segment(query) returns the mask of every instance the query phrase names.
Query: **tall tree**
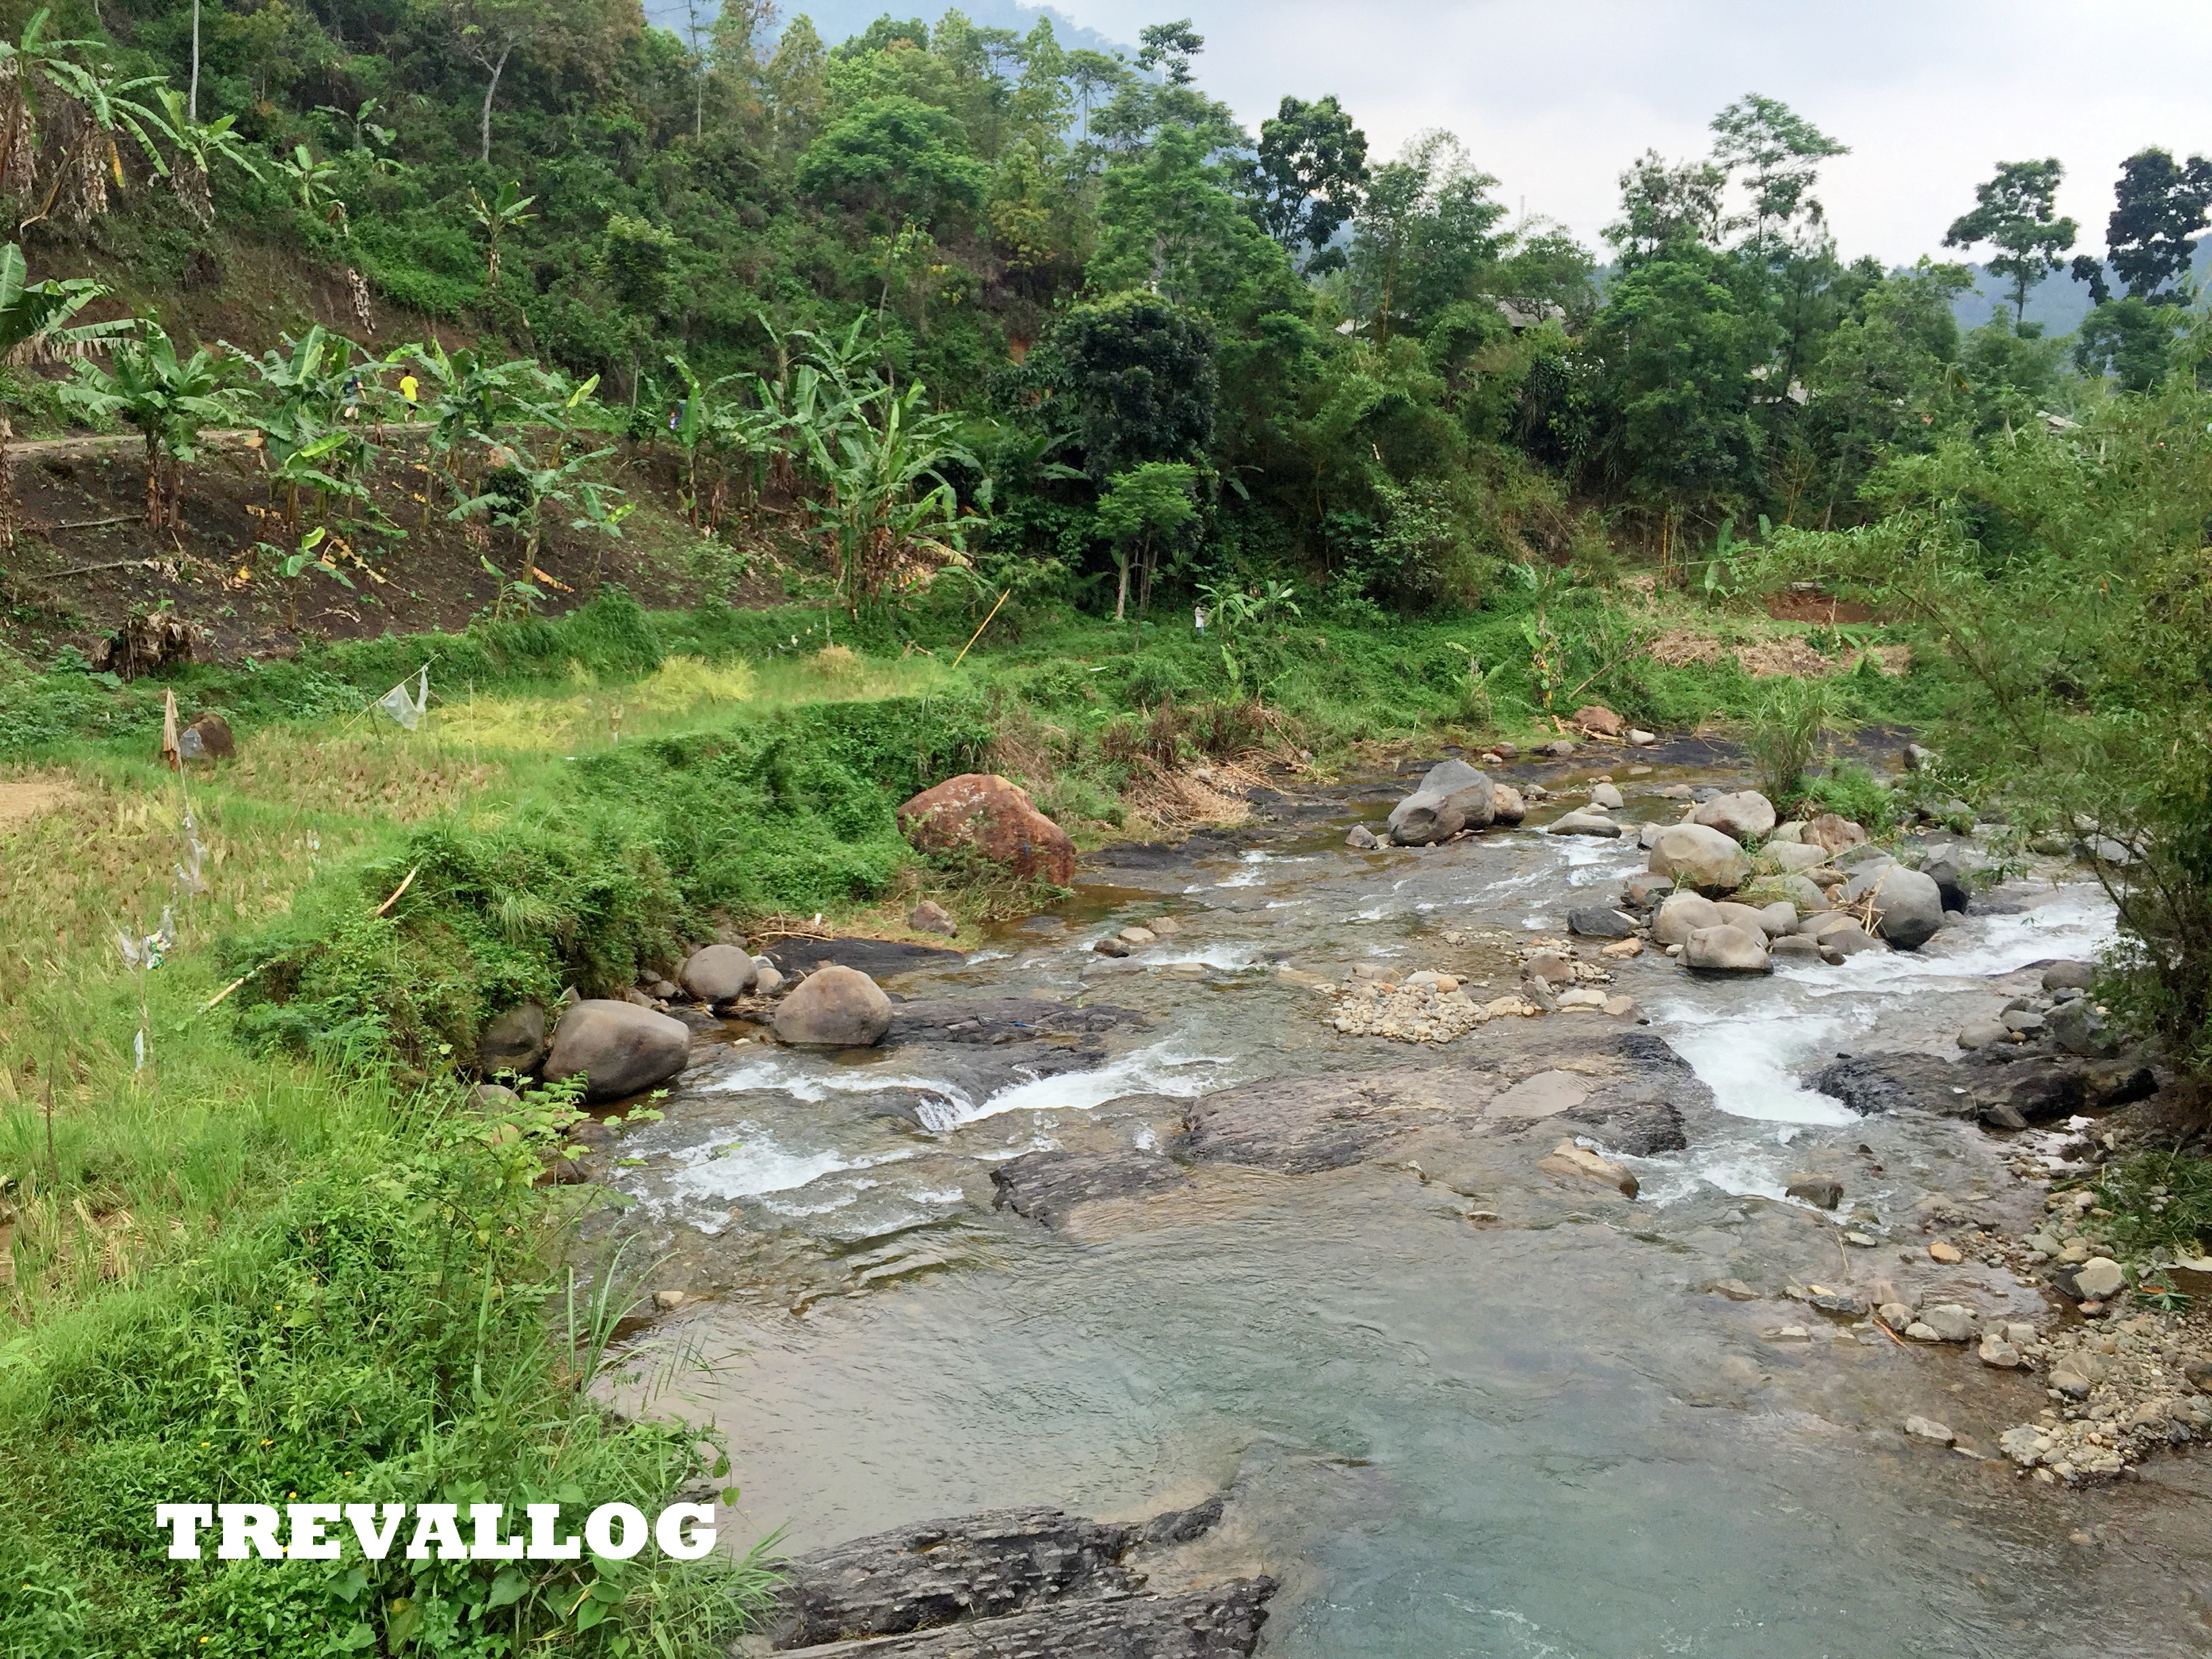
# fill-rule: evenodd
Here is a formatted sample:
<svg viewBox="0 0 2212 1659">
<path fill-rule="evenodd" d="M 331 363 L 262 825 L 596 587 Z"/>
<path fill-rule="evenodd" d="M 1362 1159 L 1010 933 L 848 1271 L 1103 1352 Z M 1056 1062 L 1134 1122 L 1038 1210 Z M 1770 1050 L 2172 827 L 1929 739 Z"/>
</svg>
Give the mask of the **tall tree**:
<svg viewBox="0 0 2212 1659">
<path fill-rule="evenodd" d="M 1367 139 L 1331 94 L 1310 103 L 1286 94 L 1281 101 L 1277 116 L 1262 123 L 1260 141 L 1249 177 L 1264 227 L 1278 243 L 1294 254 L 1302 247 L 1316 256 L 1327 247 L 1340 228 L 1358 214 L 1366 177 Z"/>
<path fill-rule="evenodd" d="M 1200 461 L 1213 440 L 1218 381 L 1212 335 L 1199 321 L 1152 295 L 1132 292 L 1071 311 L 1055 329 L 1048 345 L 1057 392 L 1072 404 L 1086 472 L 1102 487 L 1115 476 L 1149 461 Z"/>
<path fill-rule="evenodd" d="M 444 0 L 444 7 L 456 30 L 463 55 L 485 72 L 486 81 L 479 113 L 479 161 L 489 162 L 492 111 L 501 81 L 518 51 L 538 59 L 543 67 L 558 70 L 577 62 L 603 65 L 611 62 L 627 37 L 635 34 L 641 15 L 635 5 L 616 4 L 616 0 Z"/>
<path fill-rule="evenodd" d="M 1723 197 L 1728 180 L 1727 170 L 1713 161 L 1686 161 L 1670 167 L 1656 150 L 1648 150 L 1619 177 L 1622 202 L 1621 217 L 1601 233 L 1627 264 L 1654 258 L 1678 238 L 1709 246 L 1717 243 L 1721 231 Z"/>
<path fill-rule="evenodd" d="M 1847 147 L 1832 139 L 1781 101 L 1756 94 L 1748 94 L 1718 113 L 1711 125 L 1716 137 L 1714 160 L 1732 173 L 1741 169 L 1750 200 L 1747 210 L 1730 222 L 1731 227 L 1752 232 L 1747 246 L 1755 252 L 1770 258 L 1784 251 L 1792 226 L 1816 234 L 1824 222 L 1824 209 L 1812 193 L 1821 161 L 1849 153 Z"/>
<path fill-rule="evenodd" d="M 1498 181 L 1473 167 L 1455 136 L 1433 131 L 1411 140 L 1399 157 L 1372 170 L 1350 258 L 1354 289 L 1371 320 L 1373 336 L 1381 343 L 1404 326 L 1418 329 L 1429 313 L 1474 296 L 1480 275 L 1502 248 L 1495 229 L 1505 210 L 1488 194 Z"/>
<path fill-rule="evenodd" d="M 1994 177 L 1976 187 L 1977 209 L 1954 221 L 1945 237 L 1945 246 L 1966 247 L 1986 242 L 1999 250 L 1987 260 L 1989 269 L 2011 282 L 2016 328 L 2021 320 L 2028 292 L 2063 264 L 2059 254 L 2073 245 L 2078 228 L 2075 220 L 2056 216 L 2055 196 L 2063 177 L 2063 163 L 2056 157 L 2039 161 L 2001 162 Z"/>
<path fill-rule="evenodd" d="M 1158 72 L 1170 87 L 1188 86 L 1194 78 L 1191 60 L 1204 49 L 1204 38 L 1193 32 L 1190 18 L 1146 27 L 1141 31 L 1138 64 L 1144 69 Z"/>
<path fill-rule="evenodd" d="M 2196 247 L 2197 233 L 2206 228 L 2212 207 L 2212 161 L 2197 155 L 2180 164 L 2166 150 L 2151 147 L 2125 160 L 2115 189 L 2116 206 L 2107 222 L 2107 259 L 2130 298 L 2159 305 L 2178 303 L 2182 296 L 2171 287 L 2188 271 Z M 2111 297 L 2103 263 L 2085 253 L 2073 261 L 2072 276 L 2090 287 L 2093 301 L 2101 307 Z"/>
</svg>

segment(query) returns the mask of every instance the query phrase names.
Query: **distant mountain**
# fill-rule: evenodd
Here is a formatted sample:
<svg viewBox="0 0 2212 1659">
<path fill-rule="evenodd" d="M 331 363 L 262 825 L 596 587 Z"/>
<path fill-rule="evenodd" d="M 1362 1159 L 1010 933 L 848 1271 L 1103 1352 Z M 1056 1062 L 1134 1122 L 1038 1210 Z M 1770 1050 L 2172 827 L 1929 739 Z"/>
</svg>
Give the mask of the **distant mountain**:
<svg viewBox="0 0 2212 1659">
<path fill-rule="evenodd" d="M 2042 324 L 2045 336 L 2055 337 L 2074 333 L 2091 308 L 2088 288 L 2062 270 L 2030 291 L 2024 313 L 2024 321 Z M 1981 327 L 1999 308 L 2009 316 L 2011 310 L 2008 283 L 1978 265 L 1970 265 L 1978 282 L 1975 290 L 1961 295 L 1954 303 L 1954 315 L 1963 328 Z M 2197 282 L 2204 283 L 2212 269 L 2212 236 L 2199 243 L 2192 263 Z M 2107 279 L 2118 285 L 2108 269 Z"/>
<path fill-rule="evenodd" d="M 787 0 L 779 9 L 782 21 L 806 15 L 824 40 L 833 45 L 861 33 L 878 17 L 887 15 L 903 19 L 920 17 L 933 23 L 949 8 L 942 0 L 909 0 L 908 3 L 885 4 L 884 0 Z M 1134 58 L 1134 50 L 1073 21 L 1049 6 L 1024 4 L 1021 0 L 970 0 L 957 8 L 979 27 L 1008 28 L 1024 34 L 1042 18 L 1050 19 L 1056 38 L 1064 48 L 1085 48 Z M 644 0 L 647 21 L 684 36 L 690 16 L 685 0 Z M 720 0 L 696 0 L 702 31 L 720 9 Z"/>
</svg>

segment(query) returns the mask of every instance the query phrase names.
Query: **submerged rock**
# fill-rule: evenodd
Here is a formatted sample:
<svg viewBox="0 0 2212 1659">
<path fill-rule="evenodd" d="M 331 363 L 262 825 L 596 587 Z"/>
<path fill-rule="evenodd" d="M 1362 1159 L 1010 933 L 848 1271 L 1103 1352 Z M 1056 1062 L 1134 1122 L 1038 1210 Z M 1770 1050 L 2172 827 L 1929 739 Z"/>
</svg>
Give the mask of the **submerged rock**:
<svg viewBox="0 0 2212 1659">
<path fill-rule="evenodd" d="M 1189 1177 L 1181 1166 L 1158 1152 L 1133 1149 L 1106 1153 L 1077 1153 L 1049 1149 L 1025 1153 L 991 1170 L 991 1178 L 995 1190 L 994 1205 L 1054 1229 L 1063 1227 L 1074 1210 L 1082 1205 L 1104 1200 L 1139 1196 L 1187 1184 Z"/>
</svg>

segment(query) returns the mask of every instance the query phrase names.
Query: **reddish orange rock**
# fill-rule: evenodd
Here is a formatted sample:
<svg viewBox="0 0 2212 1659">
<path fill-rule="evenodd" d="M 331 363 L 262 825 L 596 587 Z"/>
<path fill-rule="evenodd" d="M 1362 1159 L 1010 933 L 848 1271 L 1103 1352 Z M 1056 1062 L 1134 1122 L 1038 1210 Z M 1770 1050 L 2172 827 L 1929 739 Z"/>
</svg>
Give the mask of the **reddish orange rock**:
<svg viewBox="0 0 2212 1659">
<path fill-rule="evenodd" d="M 896 810 L 905 837 L 920 851 L 933 853 L 966 850 L 1013 873 L 1064 886 L 1073 884 L 1076 854 L 1068 835 L 1035 807 L 1026 793 L 999 775 L 975 775 L 957 776 L 916 794 Z"/>
<path fill-rule="evenodd" d="M 1603 705 L 1588 705 L 1577 709 L 1571 718 L 1571 723 L 1594 734 L 1607 737 L 1620 737 L 1626 729 L 1622 717 Z"/>
</svg>

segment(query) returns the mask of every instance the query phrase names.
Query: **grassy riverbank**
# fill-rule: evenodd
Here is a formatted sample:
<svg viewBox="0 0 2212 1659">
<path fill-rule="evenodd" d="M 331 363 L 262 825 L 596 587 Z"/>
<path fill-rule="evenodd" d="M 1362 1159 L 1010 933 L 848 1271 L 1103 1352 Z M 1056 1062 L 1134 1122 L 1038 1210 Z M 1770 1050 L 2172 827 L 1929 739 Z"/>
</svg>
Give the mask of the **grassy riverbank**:
<svg viewBox="0 0 2212 1659">
<path fill-rule="evenodd" d="M 452 1066 L 483 1016 L 519 994 L 617 989 L 717 926 L 793 915 L 887 930 L 921 892 L 971 909 L 1007 899 L 913 857 L 890 812 L 915 787 L 977 767 L 1016 775 L 1082 841 L 1158 833 L 1234 808 L 1234 787 L 1267 765 L 1326 768 L 1388 744 L 1551 736 L 1540 642 L 1553 641 L 1554 704 L 1601 699 L 1658 726 L 1751 715 L 1765 694 L 1735 649 L 1853 650 L 1868 642 L 1720 612 L 1652 613 L 1589 597 L 1408 628 L 1283 616 L 1212 634 L 1019 616 L 956 665 L 975 619 L 954 608 L 858 630 L 819 611 L 648 613 L 616 595 L 573 613 L 119 685 L 67 668 L 0 684 L 0 1504 L 14 1520 L 0 1561 L 0 1651 L 297 1653 L 307 1631 L 337 1632 L 337 1651 L 498 1652 L 564 1631 L 571 1651 L 698 1651 L 760 1594 L 752 1568 L 646 1568 L 611 1580 L 473 1566 L 169 1563 L 147 1522 L 155 1501 L 628 1499 L 647 1508 L 715 1479 L 715 1454 L 668 1430 L 605 1419 L 583 1391 L 622 1291 L 569 1297 L 564 1236 L 575 1200 L 531 1183 L 565 1111 L 544 1101 L 501 1116 L 465 1110 Z M 179 780 L 150 760 L 167 689 L 188 714 L 222 708 L 240 734 L 238 758 Z M 1891 676 L 1869 662 L 1832 680 L 1856 718 L 1911 719 L 1943 696 L 1940 675 Z M 422 730 L 404 733 L 364 704 L 427 659 L 438 698 Z M 1711 643 L 1672 667 L 1630 648 L 1686 629 Z M 131 967 L 117 934 L 157 941 L 158 963 Z"/>
</svg>

